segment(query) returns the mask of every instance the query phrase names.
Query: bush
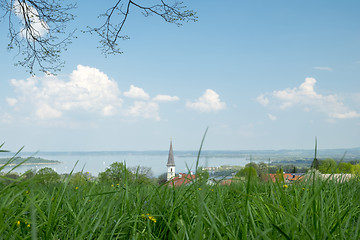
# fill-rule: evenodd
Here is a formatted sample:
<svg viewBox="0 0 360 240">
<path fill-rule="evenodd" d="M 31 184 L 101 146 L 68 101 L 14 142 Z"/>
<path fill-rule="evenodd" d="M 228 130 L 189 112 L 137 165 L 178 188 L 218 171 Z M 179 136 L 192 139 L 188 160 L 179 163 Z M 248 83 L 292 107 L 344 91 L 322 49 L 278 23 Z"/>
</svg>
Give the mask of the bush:
<svg viewBox="0 0 360 240">
<path fill-rule="evenodd" d="M 46 167 L 39 170 L 38 171 L 35 175 L 36 180 L 40 182 L 45 183 L 45 184 L 58 182 L 60 179 L 60 177 L 58 173 L 56 173 L 56 171 L 51 168 L 47 167 Z"/>
</svg>

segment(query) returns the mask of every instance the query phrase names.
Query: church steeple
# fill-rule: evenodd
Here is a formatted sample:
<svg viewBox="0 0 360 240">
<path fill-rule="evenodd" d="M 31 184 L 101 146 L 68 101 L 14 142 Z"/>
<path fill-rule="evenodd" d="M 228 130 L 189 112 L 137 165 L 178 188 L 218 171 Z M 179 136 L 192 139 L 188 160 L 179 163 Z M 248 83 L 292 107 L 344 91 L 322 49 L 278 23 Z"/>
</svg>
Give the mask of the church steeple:
<svg viewBox="0 0 360 240">
<path fill-rule="evenodd" d="M 170 142 L 170 146 L 168 159 L 167 166 L 168 169 L 167 174 L 167 178 L 168 182 L 171 178 L 175 177 L 175 165 L 173 153 L 172 140 Z"/>
</svg>

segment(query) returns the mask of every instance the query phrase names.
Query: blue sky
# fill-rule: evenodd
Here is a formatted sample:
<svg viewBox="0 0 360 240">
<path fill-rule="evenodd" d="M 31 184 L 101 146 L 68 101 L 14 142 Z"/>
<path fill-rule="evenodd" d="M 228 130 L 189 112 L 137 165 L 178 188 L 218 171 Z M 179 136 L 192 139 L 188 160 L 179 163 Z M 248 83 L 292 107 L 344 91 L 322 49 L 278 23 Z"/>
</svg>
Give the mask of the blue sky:
<svg viewBox="0 0 360 240">
<path fill-rule="evenodd" d="M 41 72 L 32 78 L 23 67 L 15 67 L 16 53 L 6 51 L 8 40 L 5 33 L 0 36 L 1 71 L 0 88 L 0 140 L 9 149 L 14 151 L 23 146 L 29 151 L 151 150 L 166 150 L 172 137 L 175 150 L 197 150 L 207 125 L 209 130 L 203 149 L 214 150 L 276 149 L 312 149 L 316 135 L 320 148 L 347 148 L 360 146 L 360 30 L 360 1 L 212 1 L 183 1 L 192 9 L 197 11 L 199 19 L 197 23 L 186 23 L 181 27 L 166 23 L 155 17 L 145 18 L 135 10 L 129 17 L 124 33 L 130 36 L 129 40 L 119 42 L 124 54 L 104 57 L 97 48 L 99 40 L 95 36 L 77 33 L 78 37 L 62 56 L 66 63 L 64 68 L 55 76 L 44 76 Z M 100 24 L 97 15 L 106 8 L 80 0 L 76 11 L 77 19 L 68 27 L 80 29 L 92 24 Z M 7 31 L 7 22 L 0 22 L 1 32 Z"/>
</svg>

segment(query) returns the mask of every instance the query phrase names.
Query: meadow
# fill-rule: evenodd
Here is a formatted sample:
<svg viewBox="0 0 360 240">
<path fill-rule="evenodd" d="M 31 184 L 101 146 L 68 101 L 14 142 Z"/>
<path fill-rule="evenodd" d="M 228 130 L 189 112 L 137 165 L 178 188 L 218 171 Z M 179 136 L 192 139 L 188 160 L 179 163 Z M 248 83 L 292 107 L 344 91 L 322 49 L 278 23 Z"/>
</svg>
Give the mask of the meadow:
<svg viewBox="0 0 360 240">
<path fill-rule="evenodd" d="M 348 181 L 337 182 L 329 178 L 318 178 L 315 170 L 311 176 L 288 184 L 282 180 L 273 181 L 262 181 L 249 174 L 244 178 L 239 178 L 228 185 L 216 184 L 208 184 L 206 174 L 200 170 L 192 184 L 175 187 L 167 182 L 161 184 L 148 178 L 138 169 L 132 172 L 122 163 L 114 163 L 97 178 L 93 178 L 90 173 L 71 173 L 62 177 L 48 167 L 36 173 L 28 172 L 16 177 L 11 172 L 23 163 L 18 163 L 8 174 L 2 171 L 6 165 L 0 167 L 0 223 L 0 239 L 7 239 L 360 239 L 360 181 L 356 176 Z M 7 164 L 12 164 L 11 158 Z"/>
<path fill-rule="evenodd" d="M 290 184 L 258 181 L 250 178 L 244 181 L 237 181 L 229 185 L 209 185 L 201 179 L 188 186 L 176 187 L 148 182 L 144 183 L 132 181 L 125 174 L 116 182 L 102 182 L 86 179 L 85 173 L 83 180 L 78 181 L 70 175 L 63 180 L 49 181 L 40 178 L 24 176 L 16 179 L 9 178 L 5 175 L 1 176 L 0 205 L 0 239 L 360 239 L 360 183 L 355 178 L 347 182 L 339 183 L 329 180 L 311 179 Z"/>
</svg>

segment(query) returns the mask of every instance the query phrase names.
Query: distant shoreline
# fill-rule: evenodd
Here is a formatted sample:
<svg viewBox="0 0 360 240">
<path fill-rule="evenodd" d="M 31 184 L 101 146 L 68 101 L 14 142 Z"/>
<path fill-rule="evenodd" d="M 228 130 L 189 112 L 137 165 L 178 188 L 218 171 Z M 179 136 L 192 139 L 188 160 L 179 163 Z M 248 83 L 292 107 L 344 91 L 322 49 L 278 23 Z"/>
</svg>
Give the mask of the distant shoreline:
<svg viewBox="0 0 360 240">
<path fill-rule="evenodd" d="M 62 162 L 55 160 L 49 160 L 37 157 L 38 158 L 32 157 L 27 158 L 21 157 L 15 157 L 14 159 L 10 158 L 0 158 L 0 167 L 5 166 L 15 166 L 20 164 L 23 166 L 27 166 L 46 165 L 50 165 L 59 164 Z M 11 160 L 11 161 L 9 164 L 8 162 Z"/>
<path fill-rule="evenodd" d="M 20 165 L 23 166 L 29 166 L 44 165 L 53 165 L 62 163 L 60 162 L 49 162 L 45 163 L 41 162 L 39 163 L 24 163 Z M 20 163 L 10 163 L 12 164 L 8 164 L 5 166 L 15 166 L 19 164 Z M 5 164 L 2 164 L 1 162 L 0 167 L 1 167 L 5 165 Z"/>
</svg>

